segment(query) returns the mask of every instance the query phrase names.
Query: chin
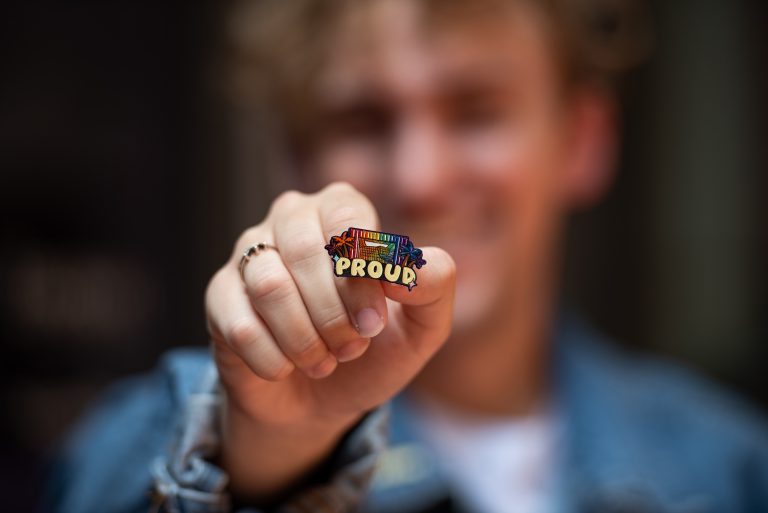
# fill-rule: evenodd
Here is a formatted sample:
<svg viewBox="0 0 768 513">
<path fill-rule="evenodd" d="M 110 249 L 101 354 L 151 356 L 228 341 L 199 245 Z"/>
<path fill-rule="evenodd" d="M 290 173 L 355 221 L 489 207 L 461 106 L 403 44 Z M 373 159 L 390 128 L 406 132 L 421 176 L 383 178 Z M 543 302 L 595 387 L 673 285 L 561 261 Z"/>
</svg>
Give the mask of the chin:
<svg viewBox="0 0 768 513">
<path fill-rule="evenodd" d="M 501 281 L 498 276 L 489 276 L 483 272 L 474 272 L 468 271 L 464 274 L 460 271 L 457 277 L 456 292 L 452 328 L 452 333 L 459 336 L 476 331 L 494 315 L 495 309 L 500 307 L 501 287 Z"/>
</svg>

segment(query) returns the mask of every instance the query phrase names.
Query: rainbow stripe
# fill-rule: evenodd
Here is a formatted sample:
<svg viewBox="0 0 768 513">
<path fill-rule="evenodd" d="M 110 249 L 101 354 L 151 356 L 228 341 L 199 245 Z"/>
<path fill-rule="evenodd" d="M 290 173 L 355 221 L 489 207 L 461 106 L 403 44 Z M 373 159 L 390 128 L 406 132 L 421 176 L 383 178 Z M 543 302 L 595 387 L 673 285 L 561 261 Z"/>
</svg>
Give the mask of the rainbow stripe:
<svg viewBox="0 0 768 513">
<path fill-rule="evenodd" d="M 390 244 L 395 244 L 391 253 L 393 262 L 399 265 L 403 259 L 399 257 L 399 249 L 408 243 L 410 237 L 397 234 L 362 229 L 360 228 L 350 227 L 347 231 L 348 235 L 355 239 L 355 243 L 351 252 L 350 258 L 358 258 L 360 254 L 359 248 L 361 240 L 367 240 Z"/>
<path fill-rule="evenodd" d="M 350 227 L 348 230 L 349 235 L 355 237 L 384 242 L 398 242 L 404 245 L 408 240 L 408 236 L 382 232 L 366 230 L 358 228 Z"/>
</svg>

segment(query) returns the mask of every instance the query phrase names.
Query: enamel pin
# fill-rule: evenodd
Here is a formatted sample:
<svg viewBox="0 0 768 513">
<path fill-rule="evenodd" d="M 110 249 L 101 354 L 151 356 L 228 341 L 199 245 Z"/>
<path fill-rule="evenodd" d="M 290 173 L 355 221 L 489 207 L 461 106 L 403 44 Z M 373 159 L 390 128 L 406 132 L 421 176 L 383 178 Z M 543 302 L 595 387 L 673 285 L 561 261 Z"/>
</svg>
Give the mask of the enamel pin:
<svg viewBox="0 0 768 513">
<path fill-rule="evenodd" d="M 406 286 L 410 291 L 417 285 L 415 268 L 420 268 L 427 263 L 422 257 L 422 250 L 415 247 L 407 236 L 350 227 L 340 235 L 331 237 L 330 242 L 325 248 L 332 259 L 335 276 L 352 277 L 364 277 L 381 280 Z"/>
</svg>

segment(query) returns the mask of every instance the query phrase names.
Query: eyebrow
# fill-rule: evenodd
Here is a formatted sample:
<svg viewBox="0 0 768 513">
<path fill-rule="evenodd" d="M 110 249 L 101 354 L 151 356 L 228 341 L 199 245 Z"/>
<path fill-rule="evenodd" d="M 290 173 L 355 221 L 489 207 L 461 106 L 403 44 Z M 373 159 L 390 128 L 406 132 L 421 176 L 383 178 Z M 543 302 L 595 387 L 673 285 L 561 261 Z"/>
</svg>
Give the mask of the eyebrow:
<svg viewBox="0 0 768 513">
<path fill-rule="evenodd" d="M 434 92 L 435 96 L 444 100 L 475 96 L 482 94 L 500 92 L 516 82 L 515 75 L 509 63 L 490 62 L 480 65 L 464 66 L 460 65 L 447 69 L 437 71 L 435 81 L 437 86 Z M 339 87 L 331 87 L 328 83 L 320 85 L 321 89 L 320 101 L 321 111 L 326 114 L 340 113 L 358 109 L 369 109 L 388 108 L 392 102 L 392 97 L 387 91 L 378 86 L 375 81 L 365 78 L 348 87 L 341 86 L 341 93 Z"/>
<path fill-rule="evenodd" d="M 449 94 L 505 87 L 516 80 L 516 74 L 508 63 L 490 63 L 482 65 L 460 66 L 438 72 L 437 81 L 442 92 Z"/>
</svg>

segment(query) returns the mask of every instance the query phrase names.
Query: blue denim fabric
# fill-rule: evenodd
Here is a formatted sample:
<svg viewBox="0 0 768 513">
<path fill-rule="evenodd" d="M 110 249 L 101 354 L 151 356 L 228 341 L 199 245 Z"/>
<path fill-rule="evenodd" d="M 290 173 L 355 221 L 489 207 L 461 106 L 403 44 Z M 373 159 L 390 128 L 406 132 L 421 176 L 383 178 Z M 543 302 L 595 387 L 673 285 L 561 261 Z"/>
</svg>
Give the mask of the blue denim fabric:
<svg viewBox="0 0 768 513">
<path fill-rule="evenodd" d="M 557 511 L 562 512 L 768 512 L 768 425 L 763 417 L 744 403 L 689 372 L 659 360 L 624 353 L 572 317 L 564 316 L 557 327 L 552 362 L 556 399 L 562 421 L 562 449 L 558 466 Z M 161 499 L 166 512 L 228 512 L 234 509 L 226 492 L 227 474 L 207 460 L 216 453 L 219 441 L 216 426 L 220 393 L 216 372 L 206 348 L 169 351 L 154 372 L 116 384 L 67 439 L 51 475 L 44 510 L 60 513 L 143 512 L 152 507 L 150 494 Z M 275 510 L 282 512 L 359 510 L 374 513 L 401 513 L 423 511 L 451 496 L 450 486 L 430 454 L 411 430 L 402 394 L 369 414 L 345 437 L 320 481 L 297 491 Z M 388 463 L 374 473 L 376 461 L 400 462 L 396 470 Z M 453 511 L 471 511 L 468 506 L 455 501 Z M 255 507 L 237 506 L 240 513 L 262 511 Z"/>
<path fill-rule="evenodd" d="M 768 424 L 764 416 L 739 399 L 689 371 L 656 358 L 629 354 L 602 338 L 577 318 L 565 315 L 557 326 L 552 365 L 562 438 L 558 464 L 556 508 L 557 513 L 603 512 L 746 513 L 768 512 Z M 440 470 L 437 457 L 421 444 L 408 415 L 407 399 L 403 393 L 392 400 L 389 447 L 380 458 L 386 463 L 394 453 L 396 461 L 405 461 L 411 470 L 386 471 L 387 463 L 376 473 L 362 506 L 366 512 L 381 513 L 426 510 L 452 494 L 450 483 Z M 471 508 L 454 496 L 454 511 L 471 512 Z"/>
</svg>

